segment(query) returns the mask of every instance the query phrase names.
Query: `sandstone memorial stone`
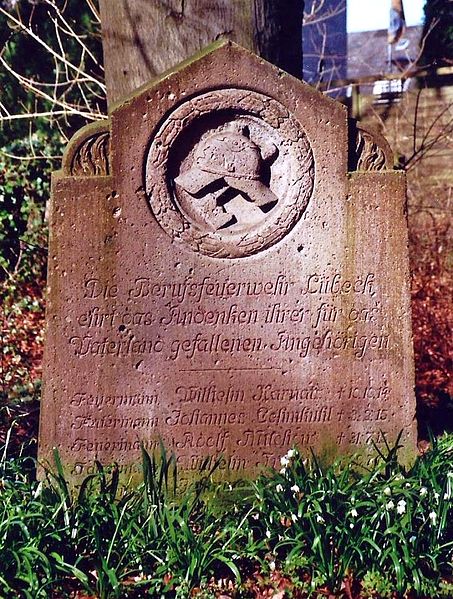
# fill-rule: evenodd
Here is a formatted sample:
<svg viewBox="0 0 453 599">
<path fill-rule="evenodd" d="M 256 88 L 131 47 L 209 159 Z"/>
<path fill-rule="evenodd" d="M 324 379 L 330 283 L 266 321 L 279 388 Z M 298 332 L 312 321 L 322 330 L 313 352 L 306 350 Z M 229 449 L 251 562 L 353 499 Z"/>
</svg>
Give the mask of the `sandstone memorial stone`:
<svg viewBox="0 0 453 599">
<path fill-rule="evenodd" d="M 40 459 L 49 461 L 56 446 L 69 473 L 75 478 L 88 474 L 95 458 L 105 464 L 117 462 L 124 476 L 140 476 L 141 445 L 151 451 L 162 441 L 175 453 L 182 471 L 195 472 L 205 457 L 222 454 L 221 476 L 234 477 L 255 473 L 260 466 L 278 467 L 280 458 L 292 446 L 331 455 L 354 452 L 394 442 L 399 433 L 409 451 L 416 447 L 404 174 L 393 170 L 392 153 L 382 137 L 348 122 L 346 108 L 231 42 L 219 42 L 111 107 L 108 121 L 83 128 L 68 145 L 61 170 L 54 174 L 51 211 L 46 352 L 40 436 Z"/>
</svg>

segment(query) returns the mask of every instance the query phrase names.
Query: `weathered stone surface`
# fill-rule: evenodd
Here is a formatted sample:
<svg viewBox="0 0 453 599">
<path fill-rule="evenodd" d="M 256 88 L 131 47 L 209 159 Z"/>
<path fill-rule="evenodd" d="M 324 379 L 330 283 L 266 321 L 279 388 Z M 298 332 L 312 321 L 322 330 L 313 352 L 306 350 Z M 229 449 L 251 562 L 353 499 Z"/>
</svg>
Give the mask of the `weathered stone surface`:
<svg viewBox="0 0 453 599">
<path fill-rule="evenodd" d="M 223 453 L 225 477 L 251 474 L 261 465 L 278 466 L 280 457 L 293 445 L 323 453 L 344 453 L 393 442 L 401 430 L 407 448 L 415 448 L 413 377 L 408 279 L 404 174 L 386 169 L 390 160 L 387 145 L 379 169 L 373 169 L 374 160 L 359 161 L 363 149 L 353 158 L 359 170 L 348 174 L 348 126 L 345 108 L 232 43 L 222 43 L 119 104 L 111 112 L 108 131 L 90 130 L 81 133 L 68 149 L 62 170 L 54 175 L 50 244 L 47 345 L 40 441 L 40 458 L 48 458 L 56 445 L 74 477 L 87 473 L 94 458 L 119 463 L 124 474 L 140 474 L 140 443 L 152 449 L 162 437 L 187 471 L 195 471 L 205 456 Z M 104 148 L 93 157 L 92 148 Z"/>
</svg>

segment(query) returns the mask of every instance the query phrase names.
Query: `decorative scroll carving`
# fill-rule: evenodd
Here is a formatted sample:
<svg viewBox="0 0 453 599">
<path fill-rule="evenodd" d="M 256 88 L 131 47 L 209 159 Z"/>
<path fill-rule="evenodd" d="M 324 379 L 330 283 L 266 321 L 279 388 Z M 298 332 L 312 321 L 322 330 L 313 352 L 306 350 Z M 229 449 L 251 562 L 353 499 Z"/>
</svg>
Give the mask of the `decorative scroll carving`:
<svg viewBox="0 0 453 599">
<path fill-rule="evenodd" d="M 110 174 L 110 133 L 108 127 L 105 123 L 96 123 L 83 128 L 72 140 L 63 158 L 63 169 L 66 174 L 73 176 L 87 177 L 100 176 L 106 176 Z"/>
<path fill-rule="evenodd" d="M 292 229 L 304 211 L 311 196 L 314 183 L 314 159 L 308 139 L 301 126 L 282 104 L 265 95 L 248 90 L 225 89 L 212 91 L 193 98 L 176 108 L 155 134 L 150 147 L 146 167 L 146 188 L 152 212 L 163 229 L 175 240 L 184 242 L 195 251 L 212 257 L 229 258 L 248 256 L 265 249 L 277 242 Z"/>
<path fill-rule="evenodd" d="M 378 171 L 391 170 L 393 167 L 393 153 L 386 139 L 380 134 L 357 123 L 353 123 L 351 134 L 351 142 L 350 170 L 365 171 Z"/>
</svg>

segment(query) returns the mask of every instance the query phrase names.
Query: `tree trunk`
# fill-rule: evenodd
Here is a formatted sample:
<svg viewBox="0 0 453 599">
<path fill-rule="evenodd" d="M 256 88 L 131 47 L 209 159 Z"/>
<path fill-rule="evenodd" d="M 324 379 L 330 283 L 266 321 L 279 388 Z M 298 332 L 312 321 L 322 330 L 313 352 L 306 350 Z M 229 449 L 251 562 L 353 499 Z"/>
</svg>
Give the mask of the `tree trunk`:
<svg viewBox="0 0 453 599">
<path fill-rule="evenodd" d="M 300 78 L 302 71 L 302 46 L 301 39 L 303 11 L 303 2 L 298 0 L 100 0 L 103 35 L 104 60 L 109 104 L 128 94 L 141 85 L 195 53 L 210 43 L 222 37 L 226 37 L 249 49 L 283 69 Z"/>
</svg>

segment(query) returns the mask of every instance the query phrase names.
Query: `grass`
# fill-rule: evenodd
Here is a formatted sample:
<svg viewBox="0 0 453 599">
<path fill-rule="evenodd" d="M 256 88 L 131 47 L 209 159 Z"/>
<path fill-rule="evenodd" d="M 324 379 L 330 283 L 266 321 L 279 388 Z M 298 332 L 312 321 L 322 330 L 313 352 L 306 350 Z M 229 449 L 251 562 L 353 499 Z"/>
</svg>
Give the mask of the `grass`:
<svg viewBox="0 0 453 599">
<path fill-rule="evenodd" d="M 56 454 L 56 469 L 40 482 L 35 479 L 35 462 L 30 458 L 9 459 L 5 450 L 0 463 L 0 597 L 33 599 L 73 597 L 128 598 L 212 598 L 220 596 L 235 598 L 293 597 L 298 598 L 338 596 L 352 598 L 453 597 L 452 559 L 453 551 L 453 436 L 444 436 L 433 442 L 433 447 L 407 468 L 398 463 L 396 448 L 387 448 L 367 470 L 347 458 L 325 467 L 314 457 L 304 460 L 295 448 L 282 457 L 282 470 L 265 474 L 255 481 L 219 484 L 210 482 L 213 469 L 202 471 L 200 479 L 182 496 L 176 495 L 177 477 L 176 459 L 162 448 L 156 456 L 143 452 L 144 483 L 137 489 L 121 489 L 117 469 L 96 464 L 97 472 L 88 476 L 75 494 L 71 493 Z"/>
</svg>

